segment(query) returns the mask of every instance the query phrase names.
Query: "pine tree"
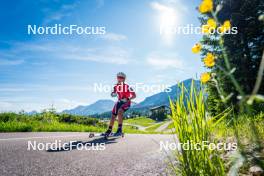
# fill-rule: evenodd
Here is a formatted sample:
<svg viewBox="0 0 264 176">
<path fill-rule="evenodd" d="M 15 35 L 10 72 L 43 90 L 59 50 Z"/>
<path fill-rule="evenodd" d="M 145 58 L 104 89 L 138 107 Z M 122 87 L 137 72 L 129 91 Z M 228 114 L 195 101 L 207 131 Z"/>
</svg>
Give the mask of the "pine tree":
<svg viewBox="0 0 264 176">
<path fill-rule="evenodd" d="M 236 34 L 224 35 L 224 45 L 227 51 L 231 67 L 235 69 L 234 75 L 238 82 L 241 86 L 246 95 L 249 95 L 253 90 L 256 80 L 256 76 L 258 71 L 264 48 L 264 21 L 259 20 L 260 15 L 264 14 L 264 0 L 224 0 L 222 1 L 215 1 L 215 6 L 221 3 L 223 7 L 217 16 L 217 17 L 222 25 L 225 20 L 230 20 L 233 27 L 237 27 L 238 33 Z M 220 87 L 226 96 L 233 92 L 233 96 L 229 99 L 228 104 L 236 107 L 239 101 L 237 96 L 239 95 L 237 91 L 232 84 L 229 78 L 225 76 L 219 68 L 215 67 L 212 70 L 217 76 Z M 210 111 L 214 114 L 221 112 L 226 107 L 221 100 L 216 88 L 212 85 L 208 85 L 209 96 L 208 101 Z M 224 68 L 225 66 L 221 53 L 219 53 L 219 45 L 216 40 L 217 34 L 214 36 L 204 37 L 202 43 L 208 47 L 203 50 L 203 54 L 209 51 L 214 51 L 218 58 L 216 64 Z M 264 109 L 263 103 L 261 104 L 254 104 L 254 108 L 256 111 L 260 111 Z M 201 18 L 202 23 L 205 23 L 206 19 L 210 17 L 210 14 L 207 14 Z M 258 93 L 264 95 L 264 85 L 263 81 L 261 87 Z"/>
</svg>

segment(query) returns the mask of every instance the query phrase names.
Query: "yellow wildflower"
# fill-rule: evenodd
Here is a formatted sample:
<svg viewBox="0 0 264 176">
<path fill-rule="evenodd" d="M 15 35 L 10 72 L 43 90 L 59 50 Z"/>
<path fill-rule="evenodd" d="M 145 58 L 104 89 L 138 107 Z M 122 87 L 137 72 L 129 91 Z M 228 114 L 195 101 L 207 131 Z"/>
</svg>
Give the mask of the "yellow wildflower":
<svg viewBox="0 0 264 176">
<path fill-rule="evenodd" d="M 208 34 L 209 33 L 213 30 L 216 29 L 217 25 L 216 21 L 214 19 L 210 18 L 209 18 L 207 22 L 207 24 L 202 26 L 202 33 Z"/>
<path fill-rule="evenodd" d="M 203 61 L 204 61 L 205 66 L 209 67 L 213 67 L 215 64 L 215 56 L 211 53 L 207 53 L 207 55 L 204 59 Z"/>
<path fill-rule="evenodd" d="M 215 29 L 217 26 L 216 22 L 213 18 L 209 18 L 207 22 L 207 25 L 210 26 L 211 29 Z"/>
<path fill-rule="evenodd" d="M 221 33 L 225 33 L 227 31 L 231 28 L 231 22 L 228 20 L 227 19 L 224 23 L 219 29 Z"/>
<path fill-rule="evenodd" d="M 202 25 L 202 33 L 207 34 L 209 34 L 210 30 L 210 27 L 206 24 L 207 25 Z"/>
<path fill-rule="evenodd" d="M 192 52 L 195 53 L 195 54 L 200 52 L 202 48 L 202 45 L 199 43 L 195 44 L 192 48 Z"/>
<path fill-rule="evenodd" d="M 211 12 L 213 9 L 213 0 L 203 0 L 199 7 L 200 14 L 201 13 Z"/>
<path fill-rule="evenodd" d="M 210 73 L 206 72 L 201 74 L 201 78 L 200 79 L 202 83 L 207 83 L 211 78 Z"/>
</svg>

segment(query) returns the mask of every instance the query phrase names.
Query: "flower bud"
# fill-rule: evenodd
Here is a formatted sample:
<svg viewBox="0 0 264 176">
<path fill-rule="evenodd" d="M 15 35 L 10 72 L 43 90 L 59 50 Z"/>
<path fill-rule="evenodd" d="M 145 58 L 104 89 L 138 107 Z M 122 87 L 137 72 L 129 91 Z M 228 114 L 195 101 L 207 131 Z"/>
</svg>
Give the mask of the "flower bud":
<svg viewBox="0 0 264 176">
<path fill-rule="evenodd" d="M 218 5 L 217 5 L 216 9 L 216 13 L 218 13 L 220 11 L 222 11 L 220 10 L 224 7 L 222 6 L 224 5 L 220 4 Z"/>
<path fill-rule="evenodd" d="M 258 17 L 259 21 L 263 21 L 264 23 L 264 14 L 263 14 Z"/>
</svg>

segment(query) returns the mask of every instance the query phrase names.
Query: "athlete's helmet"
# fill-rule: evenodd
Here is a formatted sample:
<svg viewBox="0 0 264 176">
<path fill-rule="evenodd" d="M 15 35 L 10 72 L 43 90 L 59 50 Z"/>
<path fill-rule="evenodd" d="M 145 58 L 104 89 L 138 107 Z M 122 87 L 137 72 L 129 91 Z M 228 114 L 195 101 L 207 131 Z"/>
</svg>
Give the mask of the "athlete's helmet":
<svg viewBox="0 0 264 176">
<path fill-rule="evenodd" d="M 121 77 L 126 78 L 126 77 L 125 73 L 121 72 L 119 72 L 118 74 L 117 72 L 117 77 Z"/>
</svg>

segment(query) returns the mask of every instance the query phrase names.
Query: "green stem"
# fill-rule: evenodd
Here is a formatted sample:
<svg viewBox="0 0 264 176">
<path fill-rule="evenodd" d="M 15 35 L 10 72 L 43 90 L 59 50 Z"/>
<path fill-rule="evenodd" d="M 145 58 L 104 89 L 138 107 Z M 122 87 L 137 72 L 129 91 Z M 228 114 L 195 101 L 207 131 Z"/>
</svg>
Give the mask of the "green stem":
<svg viewBox="0 0 264 176">
<path fill-rule="evenodd" d="M 226 50 L 224 46 L 224 40 L 222 36 L 220 36 L 219 44 L 222 50 L 225 63 L 227 69 L 229 73 L 229 74 L 226 75 L 229 76 L 231 80 L 231 81 L 235 87 L 236 89 L 243 98 L 245 96 L 245 94 L 242 89 L 241 87 L 233 75 L 233 73 L 231 73 L 231 67 L 228 57 Z M 217 24 L 220 24 L 217 17 L 215 13 L 212 12 L 212 15 L 215 20 Z"/>
<path fill-rule="evenodd" d="M 258 73 L 257 76 L 256 82 L 254 88 L 252 92 L 252 96 L 253 95 L 257 94 L 260 88 L 263 77 L 264 67 L 264 49 L 263 51 L 262 60 L 261 60 Z"/>
</svg>

